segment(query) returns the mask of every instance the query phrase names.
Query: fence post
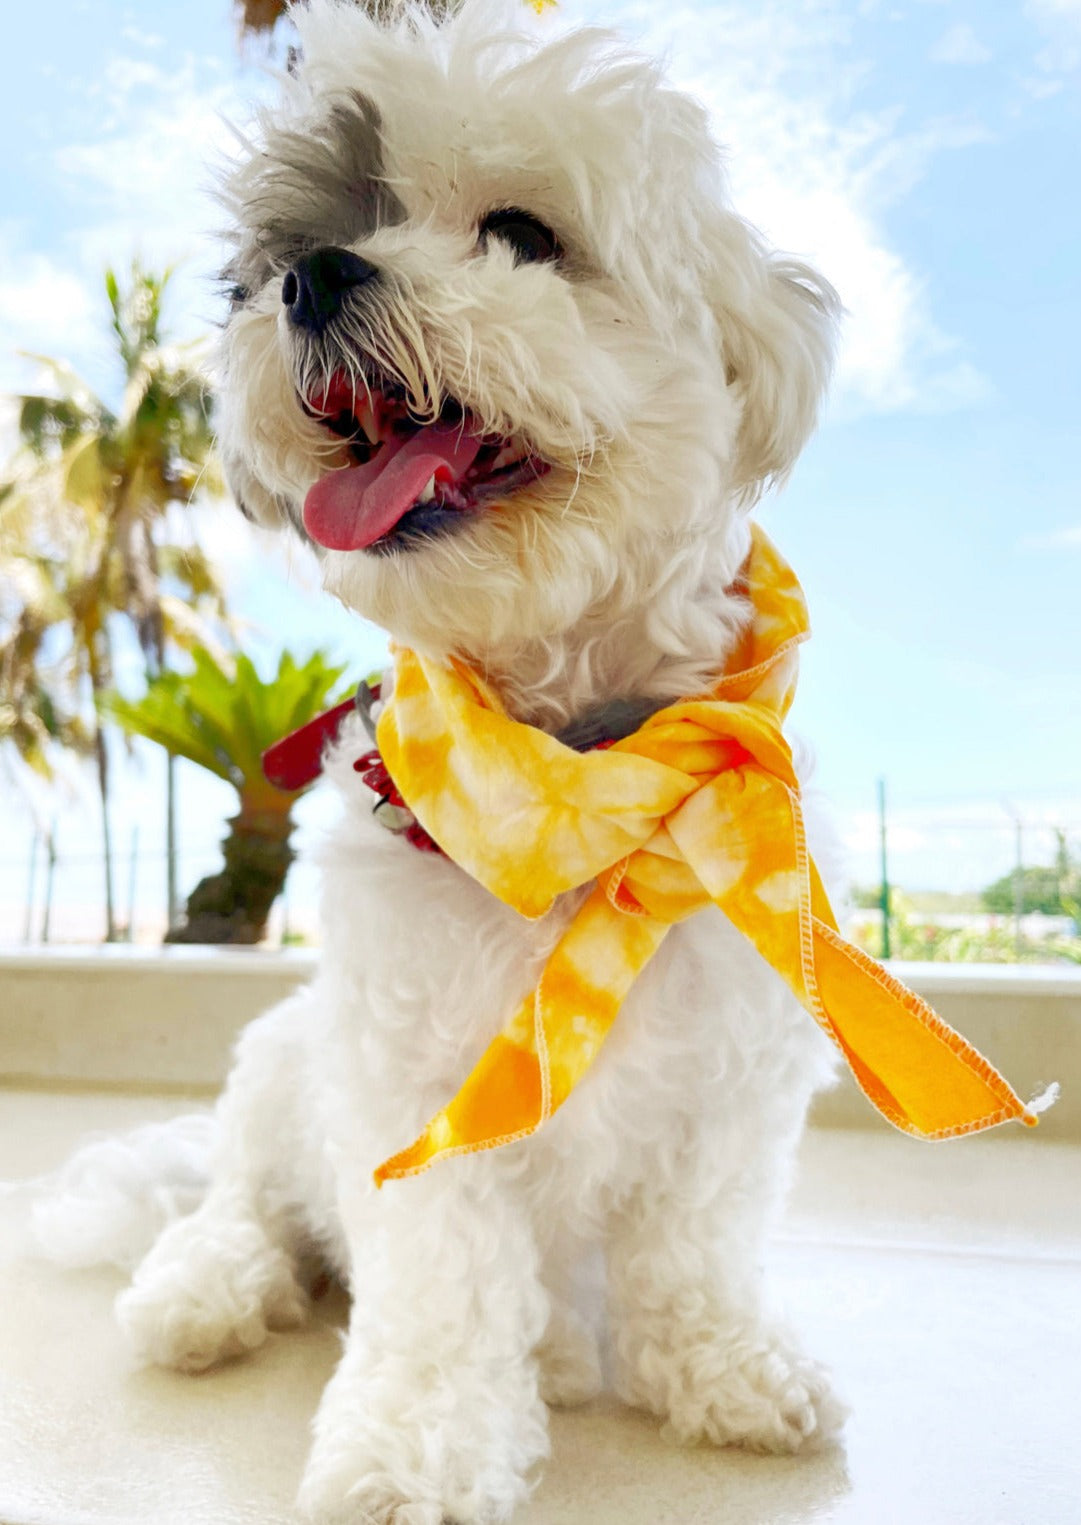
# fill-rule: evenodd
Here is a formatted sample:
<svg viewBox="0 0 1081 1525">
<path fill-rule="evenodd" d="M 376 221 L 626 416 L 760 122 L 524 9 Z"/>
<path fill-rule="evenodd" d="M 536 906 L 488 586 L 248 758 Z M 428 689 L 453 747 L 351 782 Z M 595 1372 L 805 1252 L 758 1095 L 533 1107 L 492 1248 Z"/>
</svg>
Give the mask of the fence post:
<svg viewBox="0 0 1081 1525">
<path fill-rule="evenodd" d="M 23 940 L 25 944 L 30 944 L 32 940 L 32 929 L 36 884 L 36 874 L 39 842 L 41 833 L 39 829 L 35 827 L 30 850 L 25 922 Z"/>
<path fill-rule="evenodd" d="M 1015 951 L 1018 961 L 1021 961 L 1023 943 L 1022 926 L 1022 919 L 1024 912 L 1024 870 L 1023 825 L 1022 819 L 1019 813 L 1015 817 L 1015 844 L 1016 856 L 1013 887 L 1015 934 Z"/>
<path fill-rule="evenodd" d="M 890 889 L 888 871 L 887 848 L 886 793 L 885 778 L 879 778 L 878 783 L 878 797 L 880 840 L 880 858 L 881 872 L 880 903 L 882 915 L 882 959 L 889 959 L 891 955 L 890 902 Z"/>
<path fill-rule="evenodd" d="M 56 825 L 55 820 L 50 824 L 46 837 L 47 862 L 45 898 L 44 902 L 40 942 L 47 944 L 50 938 L 50 924 L 54 883 L 54 874 L 57 858 L 55 838 Z"/>
</svg>

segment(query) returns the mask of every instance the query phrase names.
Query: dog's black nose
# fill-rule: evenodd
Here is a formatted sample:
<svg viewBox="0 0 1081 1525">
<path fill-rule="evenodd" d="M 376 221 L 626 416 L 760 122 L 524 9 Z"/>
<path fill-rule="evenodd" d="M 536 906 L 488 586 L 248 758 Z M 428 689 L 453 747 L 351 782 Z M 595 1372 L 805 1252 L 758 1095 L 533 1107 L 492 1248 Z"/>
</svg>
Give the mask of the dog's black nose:
<svg viewBox="0 0 1081 1525">
<path fill-rule="evenodd" d="M 315 332 L 320 332 L 339 311 L 344 297 L 348 291 L 373 279 L 378 273 L 378 268 L 352 252 L 338 247 L 329 246 L 315 250 L 299 259 L 284 276 L 282 284 L 282 299 L 292 323 Z"/>
</svg>

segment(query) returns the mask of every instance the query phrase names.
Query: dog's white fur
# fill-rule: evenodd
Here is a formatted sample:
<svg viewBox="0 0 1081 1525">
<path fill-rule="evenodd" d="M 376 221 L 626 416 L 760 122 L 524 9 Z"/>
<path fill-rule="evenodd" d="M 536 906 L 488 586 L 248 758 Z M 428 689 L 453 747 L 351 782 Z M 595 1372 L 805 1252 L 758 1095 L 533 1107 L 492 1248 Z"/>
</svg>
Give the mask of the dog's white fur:
<svg viewBox="0 0 1081 1525">
<path fill-rule="evenodd" d="M 534 980 L 576 901 L 529 925 L 445 860 L 419 853 L 380 828 L 350 762 L 366 745 L 351 731 L 327 764 L 345 815 L 323 850 L 325 947 L 317 979 L 246 1031 L 217 1114 L 208 1191 L 200 1206 L 165 1229 L 117 1304 L 122 1329 L 143 1359 L 192 1371 L 260 1344 L 268 1331 L 303 1320 L 310 1264 L 324 1259 L 349 1283 L 353 1306 L 341 1361 L 320 1406 L 300 1500 L 317 1520 L 429 1525 L 507 1520 L 546 1449 L 546 1405 L 589 1398 L 602 1380 L 597 1341 L 578 1296 L 579 1266 L 604 1246 L 614 1390 L 664 1419 L 674 1436 L 787 1452 L 833 1434 L 841 1416 L 822 1373 L 764 1313 L 759 1262 L 811 1094 L 831 1073 L 830 1047 L 778 978 L 717 911 L 676 927 L 636 985 L 591 1073 L 542 1133 L 516 1146 L 447 1162 L 376 1193 L 370 1173 L 446 1102 Z M 280 278 L 299 247 L 343 241 L 381 269 L 379 298 L 342 327 L 342 364 L 361 346 L 409 384 L 418 410 L 454 396 L 494 431 L 523 437 L 554 466 L 546 477 L 429 545 L 393 554 L 323 552 L 326 588 L 404 641 L 436 655 L 462 655 L 494 680 L 513 714 L 554 730 L 622 695 L 662 702 L 702 687 L 720 669 L 746 611 L 729 589 L 748 547 L 747 508 L 769 480 L 783 478 L 812 428 L 829 369 L 837 302 L 811 269 L 772 253 L 728 205 L 722 168 L 701 108 L 603 33 L 521 37 L 527 13 L 499 18 L 475 4 L 438 25 L 418 10 L 371 17 L 341 0 L 316 0 L 297 15 L 303 58 L 226 187 L 237 225 L 233 278 L 245 287 L 225 333 L 222 439 L 229 471 L 249 515 L 297 524 L 305 491 L 334 460 L 325 431 L 304 414 L 296 395 L 332 363 L 299 340 L 283 314 Z M 478 246 L 478 222 L 505 206 L 525 207 L 559 232 L 562 262 L 518 265 L 497 239 Z M 351 111 L 379 161 L 361 195 L 352 161 L 334 190 Z M 342 224 L 340 198 L 355 198 L 369 224 Z"/>
</svg>

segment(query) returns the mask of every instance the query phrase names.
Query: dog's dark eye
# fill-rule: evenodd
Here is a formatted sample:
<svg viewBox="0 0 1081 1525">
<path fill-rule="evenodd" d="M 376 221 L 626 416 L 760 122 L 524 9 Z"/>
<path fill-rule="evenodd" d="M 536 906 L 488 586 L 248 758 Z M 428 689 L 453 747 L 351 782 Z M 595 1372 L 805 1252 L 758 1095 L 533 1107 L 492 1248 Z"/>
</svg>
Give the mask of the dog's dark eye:
<svg viewBox="0 0 1081 1525">
<path fill-rule="evenodd" d="M 497 237 L 510 246 L 518 262 L 531 263 L 557 260 L 563 252 L 553 231 L 537 218 L 519 209 L 504 209 L 489 213 L 480 226 L 480 240 L 484 245 L 490 237 Z"/>
</svg>

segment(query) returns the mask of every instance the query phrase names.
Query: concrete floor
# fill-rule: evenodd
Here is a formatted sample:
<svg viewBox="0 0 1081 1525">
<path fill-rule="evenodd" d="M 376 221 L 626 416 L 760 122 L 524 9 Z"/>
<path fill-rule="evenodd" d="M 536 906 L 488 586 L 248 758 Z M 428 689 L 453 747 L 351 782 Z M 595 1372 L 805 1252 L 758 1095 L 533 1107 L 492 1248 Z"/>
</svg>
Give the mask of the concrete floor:
<svg viewBox="0 0 1081 1525">
<path fill-rule="evenodd" d="M 786 1227 L 774 1246 L 770 1270 L 777 1301 L 802 1331 L 808 1348 L 828 1362 L 853 1412 L 842 1446 L 809 1458 L 780 1459 L 670 1447 L 652 1421 L 605 1402 L 552 1418 L 553 1454 L 536 1494 L 515 1525 L 811 1525 L 1076 1525 L 1081 1509 L 1081 1149 L 1013 1133 L 930 1147 L 887 1133 L 811 1130 Z M 287 1525 L 307 1443 L 307 1424 L 335 1360 L 341 1307 L 328 1298 L 308 1330 L 272 1339 L 249 1360 L 198 1378 L 127 1370 L 109 1312 L 120 1277 L 104 1272 L 61 1274 L 24 1258 L 21 1197 L 11 1189 L 0 1195 L 0 1525 Z M 87 1129 L 114 1130 L 179 1110 L 176 1100 L 0 1091 L 0 1177 L 23 1178 L 58 1163 Z"/>
</svg>

